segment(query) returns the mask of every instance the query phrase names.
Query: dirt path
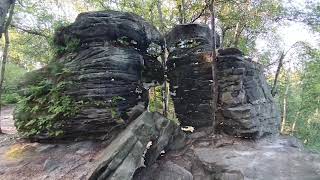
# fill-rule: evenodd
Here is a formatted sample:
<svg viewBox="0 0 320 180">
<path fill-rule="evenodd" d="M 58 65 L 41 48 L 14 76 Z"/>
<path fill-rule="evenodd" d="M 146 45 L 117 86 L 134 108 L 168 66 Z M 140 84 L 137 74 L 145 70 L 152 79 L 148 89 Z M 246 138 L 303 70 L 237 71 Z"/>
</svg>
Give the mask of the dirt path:
<svg viewBox="0 0 320 180">
<path fill-rule="evenodd" d="M 8 134 L 15 134 L 17 133 L 16 129 L 14 125 L 13 116 L 14 106 L 12 105 L 8 105 L 10 106 L 6 106 L 2 107 L 0 114 L 0 125 L 3 133 Z"/>
</svg>

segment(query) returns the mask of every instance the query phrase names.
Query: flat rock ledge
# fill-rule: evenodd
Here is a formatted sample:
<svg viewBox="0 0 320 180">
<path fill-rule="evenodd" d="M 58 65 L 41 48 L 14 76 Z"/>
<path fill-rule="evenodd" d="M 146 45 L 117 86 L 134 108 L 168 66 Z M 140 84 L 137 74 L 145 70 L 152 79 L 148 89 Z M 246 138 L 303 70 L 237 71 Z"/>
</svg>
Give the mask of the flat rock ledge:
<svg viewBox="0 0 320 180">
<path fill-rule="evenodd" d="M 168 180 L 172 179 L 187 180 L 191 179 L 196 180 L 302 180 L 313 180 L 320 179 L 320 157 L 318 153 L 310 152 L 304 149 L 302 144 L 296 139 L 292 137 L 283 137 L 285 136 L 264 138 L 257 141 L 242 140 L 234 138 L 223 136 L 208 137 L 203 135 L 203 131 L 192 135 L 194 138 L 189 139 L 186 147 L 182 150 L 174 152 L 170 152 L 161 157 L 153 166 L 149 167 L 139 174 L 135 180 Z"/>
<path fill-rule="evenodd" d="M 162 151 L 177 150 L 184 146 L 185 135 L 176 124 L 176 123 L 165 118 L 158 113 L 145 112 L 135 120 L 110 143 L 107 141 L 103 142 L 99 141 L 89 141 L 75 142 L 63 144 L 48 144 L 32 143 L 15 141 L 11 136 L 5 135 L 0 135 L 0 179 L 12 180 L 19 179 L 95 179 L 131 180 L 137 169 L 154 163 Z"/>
<path fill-rule="evenodd" d="M 320 176 L 320 158 L 319 154 L 304 149 L 302 144 L 294 138 L 282 136 L 263 138 L 257 141 L 245 140 L 228 136 L 218 135 L 213 136 L 202 130 L 185 136 L 175 125 L 158 114 L 150 113 L 144 113 L 110 144 L 91 141 L 76 142 L 65 144 L 45 144 L 21 142 L 14 142 L 10 135 L 0 135 L 0 179 L 12 180 L 19 179 L 85 179 L 144 180 L 171 180 L 175 179 L 184 180 L 268 180 L 273 179 L 278 180 L 318 180 Z M 172 136 L 176 138 L 167 138 Z"/>
</svg>

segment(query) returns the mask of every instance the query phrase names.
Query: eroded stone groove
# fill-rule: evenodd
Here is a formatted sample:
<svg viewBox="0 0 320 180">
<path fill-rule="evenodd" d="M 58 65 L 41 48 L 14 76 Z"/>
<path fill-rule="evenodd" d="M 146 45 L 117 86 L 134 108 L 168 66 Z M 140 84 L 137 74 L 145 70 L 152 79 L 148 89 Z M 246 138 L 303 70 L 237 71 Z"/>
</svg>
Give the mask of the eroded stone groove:
<svg viewBox="0 0 320 180">
<path fill-rule="evenodd" d="M 208 26 L 196 24 L 189 24 L 185 25 L 177 25 L 167 36 L 169 51 L 169 55 L 167 64 L 168 72 L 168 77 L 170 84 L 170 88 L 171 96 L 173 100 L 176 114 L 182 126 L 204 127 L 212 124 L 213 118 L 212 91 L 211 87 L 212 81 L 211 55 L 212 51 L 210 38 L 210 30 Z"/>
</svg>

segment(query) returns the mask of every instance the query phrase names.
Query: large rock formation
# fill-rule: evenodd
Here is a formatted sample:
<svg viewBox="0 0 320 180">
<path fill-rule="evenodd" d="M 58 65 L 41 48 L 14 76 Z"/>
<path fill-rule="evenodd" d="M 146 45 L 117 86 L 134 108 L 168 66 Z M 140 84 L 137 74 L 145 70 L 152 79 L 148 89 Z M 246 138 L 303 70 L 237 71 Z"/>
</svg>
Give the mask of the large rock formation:
<svg viewBox="0 0 320 180">
<path fill-rule="evenodd" d="M 213 100 L 211 84 L 212 86 L 212 70 L 211 66 L 212 58 L 211 53 L 212 55 L 212 42 L 210 39 L 210 30 L 208 26 L 196 24 L 188 24 L 184 25 L 178 25 L 167 35 L 167 39 L 169 50 L 169 55 L 167 64 L 168 72 L 168 77 L 170 84 L 170 90 L 172 99 L 173 99 L 176 115 L 182 126 L 204 127 L 212 125 L 214 113 L 213 112 Z"/>
<path fill-rule="evenodd" d="M 73 24 L 58 31 L 55 38 L 59 59 L 45 67 L 29 75 L 24 84 L 27 88 L 21 92 L 26 96 L 20 103 L 16 111 L 16 124 L 20 132 L 37 139 L 59 138 L 68 139 L 96 137 L 103 137 L 106 141 L 67 142 L 63 144 L 45 144 L 22 142 L 15 142 L 13 137 L 0 135 L 0 179 L 74 179 L 107 180 L 170 180 L 174 179 L 189 180 L 214 180 L 311 179 L 320 179 L 320 155 L 306 151 L 296 139 L 288 137 L 270 137 L 253 141 L 236 137 L 259 138 L 265 135 L 278 133 L 279 117 L 260 65 L 244 58 L 241 51 L 232 48 L 219 51 L 217 62 L 217 74 L 218 94 L 212 94 L 211 37 L 209 28 L 203 25 L 191 24 L 177 26 L 166 36 L 169 48 L 168 75 L 170 82 L 170 88 L 177 116 L 182 126 L 193 126 L 198 128 L 197 132 L 187 135 L 183 133 L 178 125 L 159 114 L 144 111 L 148 102 L 145 85 L 155 84 L 163 82 L 163 68 L 157 58 L 162 52 L 163 39 L 155 28 L 136 15 L 112 11 L 81 13 Z M 217 128 L 233 136 L 212 134 L 212 127 L 203 127 L 212 125 L 214 117 L 213 96 L 218 96 Z"/>
<path fill-rule="evenodd" d="M 242 52 L 234 48 L 220 50 L 217 59 L 217 76 L 218 94 L 212 94 L 212 79 L 211 38 L 210 30 L 207 26 L 195 24 L 177 25 L 167 36 L 167 40 L 169 49 L 169 55 L 167 65 L 171 96 L 173 100 L 176 114 L 182 126 L 193 126 L 197 128 L 211 125 L 213 121 L 213 116 L 216 116 L 217 129 L 239 137 L 252 138 L 258 138 L 264 135 L 271 134 L 277 134 L 279 129 L 280 117 L 269 88 L 263 74 L 262 67 L 258 64 L 243 57 Z M 214 96 L 218 97 L 218 113 L 214 114 L 213 99 Z"/>
<path fill-rule="evenodd" d="M 47 139 L 50 135 L 47 129 L 54 128 L 64 133 L 57 133 L 62 139 L 70 138 L 71 139 L 83 137 L 87 138 L 91 136 L 97 137 L 102 136 L 106 139 L 118 133 L 118 129 L 123 127 L 142 113 L 148 102 L 148 91 L 144 88 L 143 83 L 161 83 L 163 80 L 163 68 L 157 57 L 162 53 L 161 49 L 163 42 L 162 36 L 154 27 L 138 16 L 130 13 L 125 13 L 114 11 L 106 11 L 102 12 L 95 12 L 83 13 L 78 16 L 74 23 L 69 26 L 61 28 L 56 34 L 55 39 L 55 44 L 58 54 L 61 58 L 51 63 L 48 67 L 38 71 L 38 74 L 45 74 L 50 71 L 51 75 L 41 78 L 51 82 L 53 88 L 63 86 L 59 96 L 69 97 L 69 100 L 62 100 L 58 96 L 55 101 L 62 102 L 73 102 L 63 106 L 63 109 L 75 104 L 78 106 L 69 111 L 71 115 L 65 116 L 64 112 L 47 128 L 36 124 L 37 135 L 31 134 L 37 139 Z M 29 126 L 31 120 L 39 114 L 48 114 L 46 106 L 36 109 L 42 113 L 32 114 L 26 117 L 27 109 L 19 108 L 16 115 L 18 130 L 23 131 L 30 131 Z M 28 106 L 32 106 L 36 100 L 51 94 L 49 89 L 49 92 L 27 101 Z M 58 73 L 51 73 L 55 69 L 59 69 Z M 48 122 L 52 117 L 46 118 Z M 37 83 L 30 84 L 32 86 Z"/>
<path fill-rule="evenodd" d="M 217 63 L 217 74 L 219 93 L 218 103 L 219 109 L 219 113 L 217 118 L 218 122 L 218 129 L 221 129 L 229 134 L 241 137 L 250 138 L 258 138 L 264 135 L 273 134 L 278 134 L 280 123 L 280 116 L 270 90 L 263 74 L 262 66 L 257 63 L 245 58 L 239 50 L 230 48 L 225 50 L 220 50 Z"/>
</svg>

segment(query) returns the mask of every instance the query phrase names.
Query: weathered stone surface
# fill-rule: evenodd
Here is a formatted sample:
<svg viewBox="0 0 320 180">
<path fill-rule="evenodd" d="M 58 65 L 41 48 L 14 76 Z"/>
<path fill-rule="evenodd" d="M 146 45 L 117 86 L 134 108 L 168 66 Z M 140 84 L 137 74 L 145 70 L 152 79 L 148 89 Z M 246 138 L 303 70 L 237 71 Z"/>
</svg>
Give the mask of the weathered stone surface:
<svg viewBox="0 0 320 180">
<path fill-rule="evenodd" d="M 212 100 L 213 100 L 211 84 L 212 84 L 212 72 L 211 63 L 212 61 L 211 52 L 210 30 L 208 26 L 196 24 L 187 24 L 185 25 L 177 25 L 167 36 L 169 51 L 169 55 L 167 64 L 168 72 L 168 77 L 170 84 L 170 91 L 174 104 L 176 114 L 182 126 L 186 126 L 203 127 L 211 125 L 213 121 L 213 107 Z"/>
<path fill-rule="evenodd" d="M 83 47 L 87 45 L 100 43 L 104 44 L 110 42 L 120 40 L 120 39 L 144 52 L 144 51 L 151 50 L 153 45 L 162 45 L 164 41 L 163 40 L 162 36 L 157 29 L 142 18 L 132 13 L 125 12 L 121 12 L 108 10 L 109 11 L 88 12 L 82 13 L 78 16 L 73 24 L 60 30 L 55 37 L 56 43 L 63 46 L 67 44 L 69 40 L 75 38 L 80 39 Z"/>
<path fill-rule="evenodd" d="M 118 136 L 101 154 L 101 160 L 97 163 L 98 165 L 90 177 L 91 180 L 97 179 L 106 180 L 104 179 L 127 180 L 131 180 L 136 170 L 147 165 L 152 165 L 156 160 L 162 151 L 166 149 L 174 140 L 173 138 L 177 131 L 181 131 L 179 127 L 173 122 L 156 113 L 145 112 L 133 122 L 122 132 Z M 149 147 L 149 143 L 153 144 Z"/>
<path fill-rule="evenodd" d="M 148 172 L 140 172 L 136 174 L 135 175 L 133 179 L 134 180 L 193 180 L 193 177 L 191 173 L 183 168 L 175 164 L 170 161 L 168 161 L 163 164 L 159 164 L 157 163 L 153 164 L 150 168 L 144 170 L 148 170 Z"/>
<path fill-rule="evenodd" d="M 252 138 L 258 138 L 264 135 L 273 134 L 278 134 L 280 121 L 280 116 L 262 71 L 262 66 L 243 57 L 241 51 L 234 49 L 227 49 L 225 50 L 220 50 L 217 63 L 217 75 L 219 90 L 219 94 L 218 103 L 220 108 L 217 120 L 218 120 L 218 129 L 221 129 L 229 134 L 241 137 Z"/>
<path fill-rule="evenodd" d="M 5 137 L 5 135 L 0 135 L 0 179 L 105 179 L 128 180 L 132 178 L 137 168 L 146 166 L 147 161 L 151 166 L 163 150 L 166 151 L 170 149 L 170 145 L 174 143 L 176 135 L 183 133 L 175 123 L 165 118 L 158 113 L 145 112 L 135 120 L 111 142 L 92 141 L 70 142 L 63 144 L 56 144 L 52 145 L 48 144 L 21 142 Z M 172 165 L 173 170 L 179 168 Z M 151 151 L 152 156 L 146 156 Z"/>
<path fill-rule="evenodd" d="M 139 173 L 136 180 L 143 179 L 157 180 L 160 177 L 169 177 L 167 171 L 171 171 L 172 179 L 183 179 L 192 176 L 194 180 L 261 180 L 272 179 L 295 180 L 305 179 L 308 180 L 315 180 L 320 178 L 320 157 L 318 153 L 311 153 L 301 147 L 301 143 L 299 143 L 292 137 L 279 137 L 272 139 L 263 139 L 255 141 L 248 141 L 230 137 L 209 137 L 207 136 L 202 138 L 190 139 L 187 146 L 183 149 L 179 151 L 172 151 L 168 152 L 152 166 Z M 163 169 L 161 167 L 168 163 L 173 165 L 179 168 L 172 168 L 169 166 Z"/>
<path fill-rule="evenodd" d="M 163 83 L 164 69 L 157 58 L 162 52 L 163 38 L 156 28 L 138 16 L 131 13 L 127 13 L 114 11 L 102 11 L 100 12 L 93 12 L 83 13 L 78 16 L 74 23 L 66 27 L 61 28 L 55 35 L 55 43 L 58 48 L 68 50 L 69 47 L 78 46 L 71 52 L 64 52 L 59 59 L 51 64 L 58 64 L 65 74 L 60 78 L 53 80 L 56 82 L 62 81 L 67 82 L 66 88 L 60 95 L 71 97 L 81 108 L 77 114 L 67 119 L 59 119 L 59 124 L 58 129 L 63 131 L 63 135 L 57 138 L 65 139 L 85 139 L 89 138 L 110 139 L 114 137 L 129 123 L 141 114 L 148 104 L 148 87 L 144 87 L 144 83 L 153 84 Z M 44 131 L 34 137 L 36 139 L 42 139 L 55 138 L 57 137 L 48 137 L 48 133 Z M 37 71 L 39 79 L 43 79 L 48 68 Z M 21 118 L 24 112 L 20 112 L 20 116 L 15 116 Z M 51 79 L 55 77 L 45 77 Z"/>
<path fill-rule="evenodd" d="M 175 138 L 168 140 L 168 137 L 180 137 L 175 135 L 179 130 L 178 126 L 172 126 L 173 121 L 169 121 L 157 113 L 145 112 L 128 126 L 110 145 L 106 142 L 94 141 L 71 142 L 63 144 L 49 144 L 31 143 L 20 141 L 11 136 L 0 134 L 0 179 L 29 179 L 33 180 L 44 179 L 96 179 L 103 179 L 103 175 L 108 175 L 106 179 L 124 180 L 128 179 L 141 180 L 192 180 L 259 180 L 272 179 L 295 180 L 317 180 L 320 176 L 320 155 L 303 149 L 303 144 L 293 137 L 287 137 L 279 136 L 275 138 L 264 138 L 252 141 L 226 136 L 213 135 L 209 133 L 211 128 L 204 128 L 200 131 L 188 135 L 183 147 L 171 149 L 170 145 L 176 142 Z M 155 162 L 151 162 L 146 155 L 149 151 L 157 157 Z M 151 139 L 154 146 L 164 147 L 160 155 L 157 147 L 149 147 Z M 150 165 L 144 167 L 149 160 Z M 167 145 L 158 143 L 160 142 L 167 143 Z"/>
</svg>

